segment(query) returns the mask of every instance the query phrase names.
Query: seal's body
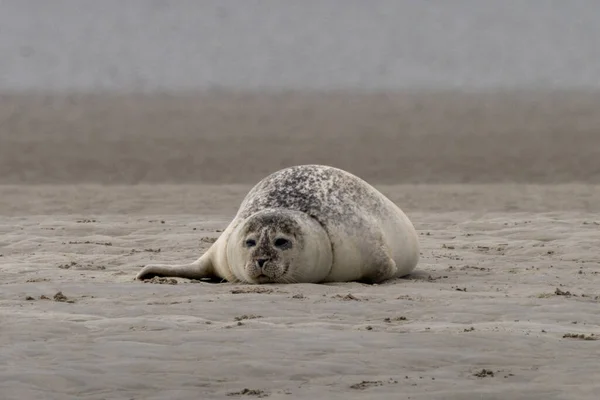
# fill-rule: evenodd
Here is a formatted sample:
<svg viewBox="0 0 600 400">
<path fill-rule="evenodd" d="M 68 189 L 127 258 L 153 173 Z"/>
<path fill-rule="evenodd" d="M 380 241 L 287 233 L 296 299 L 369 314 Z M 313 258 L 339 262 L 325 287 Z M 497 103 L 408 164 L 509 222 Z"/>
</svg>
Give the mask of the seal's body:
<svg viewBox="0 0 600 400">
<path fill-rule="evenodd" d="M 156 276 L 169 276 L 196 279 L 215 277 L 234 282 L 257 283 L 305 283 L 363 281 L 374 283 L 408 274 L 416 267 L 419 259 L 419 248 L 417 235 L 412 224 L 405 214 L 391 201 L 365 181 L 345 171 L 333 167 L 317 165 L 300 165 L 280 170 L 262 179 L 245 197 L 235 217 L 214 244 L 195 263 L 179 265 L 146 265 L 138 275 L 138 279 L 146 279 Z"/>
</svg>

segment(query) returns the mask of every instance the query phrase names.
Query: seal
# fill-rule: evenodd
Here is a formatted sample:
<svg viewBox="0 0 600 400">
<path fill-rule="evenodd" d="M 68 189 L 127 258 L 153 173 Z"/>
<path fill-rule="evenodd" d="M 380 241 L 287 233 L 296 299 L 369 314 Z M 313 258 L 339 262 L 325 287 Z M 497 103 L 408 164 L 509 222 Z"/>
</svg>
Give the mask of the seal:
<svg viewBox="0 0 600 400">
<path fill-rule="evenodd" d="M 144 280 L 157 276 L 196 279 L 209 278 L 251 284 L 276 283 L 314 283 L 358 281 L 368 283 L 376 283 L 409 274 L 417 265 L 420 253 L 417 234 L 411 221 L 399 207 L 364 180 L 348 172 L 334 167 L 321 165 L 299 165 L 277 171 L 263 179 L 252 188 L 243 200 L 233 220 L 205 253 L 192 263 L 175 265 L 157 264 L 146 265 L 137 275 L 137 279 Z"/>
</svg>

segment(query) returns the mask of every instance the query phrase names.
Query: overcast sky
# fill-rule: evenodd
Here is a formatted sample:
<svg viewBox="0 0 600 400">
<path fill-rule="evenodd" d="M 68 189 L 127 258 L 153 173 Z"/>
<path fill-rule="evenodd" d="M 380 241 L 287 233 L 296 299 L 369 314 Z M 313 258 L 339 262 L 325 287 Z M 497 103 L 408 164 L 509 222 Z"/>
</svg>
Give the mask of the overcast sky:
<svg viewBox="0 0 600 400">
<path fill-rule="evenodd" d="M 21 90 L 170 90 L 227 87 L 248 89 L 275 88 L 326 89 L 331 88 L 394 89 L 410 87 L 466 87 L 473 88 L 526 86 L 559 87 L 600 87 L 600 1 L 590 0 L 308 0 L 162 0 L 0 0 L 0 89 Z"/>
</svg>

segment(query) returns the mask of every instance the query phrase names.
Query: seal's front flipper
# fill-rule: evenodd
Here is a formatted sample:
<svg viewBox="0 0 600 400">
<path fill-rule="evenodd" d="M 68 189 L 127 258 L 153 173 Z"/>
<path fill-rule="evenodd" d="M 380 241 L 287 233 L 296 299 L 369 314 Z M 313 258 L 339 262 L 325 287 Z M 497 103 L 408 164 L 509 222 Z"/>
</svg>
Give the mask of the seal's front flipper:
<svg viewBox="0 0 600 400">
<path fill-rule="evenodd" d="M 398 271 L 395 261 L 390 256 L 384 245 L 379 246 L 379 251 L 375 251 L 372 255 L 371 265 L 368 269 L 368 273 L 360 280 L 363 282 L 372 284 L 381 282 L 395 277 Z"/>
<path fill-rule="evenodd" d="M 175 277 L 193 279 L 214 278 L 213 268 L 211 258 L 205 255 L 194 262 L 190 264 L 169 265 L 163 264 L 153 264 L 147 265 L 137 274 L 136 279 L 141 280 L 150 279 L 154 277 Z"/>
</svg>

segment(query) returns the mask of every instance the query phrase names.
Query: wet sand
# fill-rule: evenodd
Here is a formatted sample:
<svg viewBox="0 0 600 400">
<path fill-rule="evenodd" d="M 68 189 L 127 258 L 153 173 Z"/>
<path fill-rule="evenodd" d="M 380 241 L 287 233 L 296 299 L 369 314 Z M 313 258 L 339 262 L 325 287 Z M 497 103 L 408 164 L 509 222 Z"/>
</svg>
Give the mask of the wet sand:
<svg viewBox="0 0 600 400">
<path fill-rule="evenodd" d="M 504 182 L 539 183 L 600 182 L 600 92 L 514 92 L 500 93 L 464 93 L 456 92 L 356 94 L 351 92 L 323 93 L 232 93 L 220 92 L 179 95 L 0 95 L 0 183 L 250 183 L 283 166 L 306 163 L 319 163 L 338 166 L 375 183 L 483 183 Z"/>
</svg>

